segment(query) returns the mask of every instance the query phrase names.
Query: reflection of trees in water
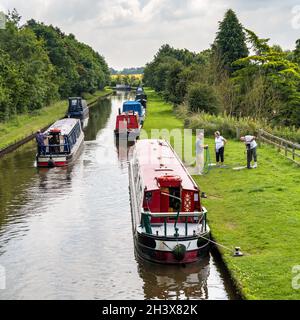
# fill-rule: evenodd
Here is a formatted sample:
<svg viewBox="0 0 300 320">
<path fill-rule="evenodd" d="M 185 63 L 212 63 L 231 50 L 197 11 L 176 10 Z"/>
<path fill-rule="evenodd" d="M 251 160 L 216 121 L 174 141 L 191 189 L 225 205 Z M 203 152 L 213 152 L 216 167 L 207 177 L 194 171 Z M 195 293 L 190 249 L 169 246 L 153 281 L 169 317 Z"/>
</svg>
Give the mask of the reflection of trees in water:
<svg viewBox="0 0 300 320">
<path fill-rule="evenodd" d="M 140 276 L 144 283 L 143 287 L 144 291 L 144 299 L 208 299 L 208 292 L 207 281 L 210 270 L 210 266 L 209 262 L 210 258 L 209 256 L 196 263 L 190 264 L 183 266 L 161 265 L 148 262 L 137 258 L 138 262 L 138 271 Z"/>
<path fill-rule="evenodd" d="M 34 178 L 35 169 L 33 165 L 36 149 L 34 143 L 30 143 L 21 147 L 17 150 L 7 155 L 0 159 L 0 226 L 4 221 L 8 213 L 8 204 L 13 201 L 16 206 L 24 203 L 26 199 L 24 191 L 27 189 L 31 182 L 31 178 Z"/>
<path fill-rule="evenodd" d="M 115 93 L 114 98 L 115 99 L 119 102 L 123 102 L 125 99 L 125 101 L 128 100 L 132 100 L 134 98 L 133 93 L 134 92 L 126 91 L 116 91 L 116 95 Z"/>
<path fill-rule="evenodd" d="M 56 191 L 60 192 L 65 189 L 64 188 L 68 187 L 70 190 L 72 178 L 72 173 L 74 162 L 73 164 L 66 166 L 68 167 L 52 168 L 37 168 L 38 172 L 38 187 L 40 191 L 41 192 L 45 193 L 46 192 L 53 191 L 54 196 Z"/>
<path fill-rule="evenodd" d="M 55 196 L 56 193 L 61 191 L 66 185 L 70 185 L 72 169 L 72 165 L 65 168 L 34 168 L 34 162 L 36 151 L 35 142 L 31 142 L 0 159 L 0 230 L 8 216 L 10 221 L 14 221 L 19 219 L 30 212 L 30 211 L 22 207 L 31 202 L 40 201 L 42 205 L 45 198 L 45 194 L 50 192 Z M 35 213 L 33 209 L 31 213 Z"/>
<path fill-rule="evenodd" d="M 89 119 L 88 126 L 84 129 L 85 135 L 85 140 L 87 141 L 91 141 L 96 139 L 97 134 L 100 129 L 104 128 L 108 120 L 111 113 L 111 100 L 109 99 L 102 99 L 104 100 L 99 100 L 97 104 L 90 108 L 89 113 Z"/>
</svg>

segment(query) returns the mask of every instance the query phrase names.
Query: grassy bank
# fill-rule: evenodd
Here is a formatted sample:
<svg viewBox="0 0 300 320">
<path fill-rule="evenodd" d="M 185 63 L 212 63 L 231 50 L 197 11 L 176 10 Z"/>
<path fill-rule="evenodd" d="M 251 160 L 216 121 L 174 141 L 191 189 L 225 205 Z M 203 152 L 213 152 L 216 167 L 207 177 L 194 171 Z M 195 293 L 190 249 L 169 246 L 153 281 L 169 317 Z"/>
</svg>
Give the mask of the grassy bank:
<svg viewBox="0 0 300 320">
<path fill-rule="evenodd" d="M 47 107 L 45 107 L 31 114 L 27 114 L 21 115 L 15 117 L 9 121 L 4 123 L 0 123 L 0 150 L 18 141 L 31 134 L 37 130 L 46 126 L 54 122 L 65 115 L 67 108 L 67 100 L 63 100 L 55 103 Z M 93 95 L 89 94 L 85 94 L 84 96 L 88 103 L 92 103 L 96 100 L 112 92 L 112 90 L 106 87 L 103 91 L 98 91 Z"/>
<path fill-rule="evenodd" d="M 265 145 L 258 149 L 259 165 L 258 169 L 234 171 L 233 167 L 245 165 L 244 145 L 237 141 L 229 140 L 225 153 L 225 161 L 229 168 L 221 169 L 213 168 L 207 175 L 194 177 L 201 189 L 207 193 L 208 199 L 202 200 L 209 212 L 209 223 L 215 240 L 230 248 L 240 246 L 246 256 L 239 258 L 232 257 L 231 252 L 221 249 L 222 255 L 236 282 L 245 298 L 250 299 L 300 299 L 300 290 L 292 289 L 292 279 L 297 275 L 292 273 L 293 266 L 300 265 L 300 169 L 289 161 L 279 156 L 275 149 Z M 171 105 L 166 103 L 153 91 L 148 91 L 148 113 L 144 128 L 149 133 L 153 128 L 162 129 L 183 128 L 183 123 L 175 117 Z M 206 139 L 213 158 L 213 139 Z"/>
</svg>

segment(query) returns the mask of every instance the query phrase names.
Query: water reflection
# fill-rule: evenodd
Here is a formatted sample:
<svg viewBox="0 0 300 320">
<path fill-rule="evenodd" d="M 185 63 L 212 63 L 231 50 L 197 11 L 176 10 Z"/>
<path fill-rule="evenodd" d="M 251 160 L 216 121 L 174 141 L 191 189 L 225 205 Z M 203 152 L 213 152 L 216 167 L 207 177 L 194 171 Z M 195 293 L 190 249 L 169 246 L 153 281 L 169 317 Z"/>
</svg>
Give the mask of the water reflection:
<svg viewBox="0 0 300 320">
<path fill-rule="evenodd" d="M 205 298 L 228 299 L 223 281 L 213 259 L 182 269 L 176 269 L 165 266 L 150 264 L 135 260 L 132 232 L 127 169 L 128 148 L 118 150 L 114 140 L 115 117 L 124 100 L 135 97 L 123 92 L 100 102 L 90 109 L 90 119 L 86 132 L 86 141 L 82 153 L 72 166 L 65 168 L 34 168 L 34 161 L 36 150 L 34 143 L 30 143 L 0 160 L 0 264 L 7 269 L 7 290 L 0 290 L 0 299 L 148 299 Z M 105 156 L 110 162 L 99 162 Z"/>
<path fill-rule="evenodd" d="M 196 263 L 183 266 L 165 266 L 141 260 L 138 260 L 138 269 L 140 276 L 143 280 L 144 298 L 147 299 L 208 299 L 209 297 L 207 282 L 210 272 L 210 256 Z"/>
<path fill-rule="evenodd" d="M 111 100 L 108 98 L 97 102 L 94 106 L 90 108 L 89 120 L 88 125 L 85 129 L 84 131 L 85 135 L 85 141 L 92 141 L 96 139 L 97 135 L 102 128 L 104 128 L 108 120 L 111 113 Z"/>
</svg>

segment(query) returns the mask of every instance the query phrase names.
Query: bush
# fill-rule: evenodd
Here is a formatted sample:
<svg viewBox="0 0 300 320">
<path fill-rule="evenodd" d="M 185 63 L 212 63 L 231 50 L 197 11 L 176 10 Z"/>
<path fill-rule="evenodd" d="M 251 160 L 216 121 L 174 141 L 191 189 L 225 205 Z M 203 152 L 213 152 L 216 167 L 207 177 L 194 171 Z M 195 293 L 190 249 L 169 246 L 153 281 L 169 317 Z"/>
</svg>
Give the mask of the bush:
<svg viewBox="0 0 300 320">
<path fill-rule="evenodd" d="M 211 114 L 215 114 L 218 112 L 219 100 L 216 92 L 215 89 L 207 84 L 201 83 L 196 83 L 198 84 L 194 84 L 188 89 L 187 100 L 188 106 L 190 111 L 197 112 L 201 111 L 206 112 Z"/>
<path fill-rule="evenodd" d="M 175 112 L 178 117 L 184 120 L 185 127 L 196 130 L 197 129 L 204 129 L 207 136 L 212 136 L 217 129 L 221 134 L 228 138 L 236 138 L 237 134 L 237 130 L 238 128 L 241 136 L 247 134 L 258 134 L 259 129 L 263 129 L 279 137 L 295 142 L 300 143 L 300 129 L 293 127 L 271 127 L 266 120 L 260 120 L 247 117 L 237 119 L 234 117 L 226 115 L 212 115 L 204 112 L 196 113 L 191 113 L 186 105 L 181 105 L 176 108 Z"/>
</svg>

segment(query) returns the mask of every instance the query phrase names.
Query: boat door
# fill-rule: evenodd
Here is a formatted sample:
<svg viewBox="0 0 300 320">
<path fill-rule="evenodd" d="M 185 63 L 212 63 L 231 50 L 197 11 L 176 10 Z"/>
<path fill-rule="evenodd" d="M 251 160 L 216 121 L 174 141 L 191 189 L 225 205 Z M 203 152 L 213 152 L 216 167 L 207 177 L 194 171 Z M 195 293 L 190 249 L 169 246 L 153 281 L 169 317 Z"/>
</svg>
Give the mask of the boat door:
<svg viewBox="0 0 300 320">
<path fill-rule="evenodd" d="M 161 195 L 161 212 L 178 212 L 181 208 L 181 181 L 182 181 L 180 177 L 175 176 L 171 176 L 165 175 L 167 176 L 162 176 L 158 178 L 158 182 L 160 187 Z"/>
</svg>

